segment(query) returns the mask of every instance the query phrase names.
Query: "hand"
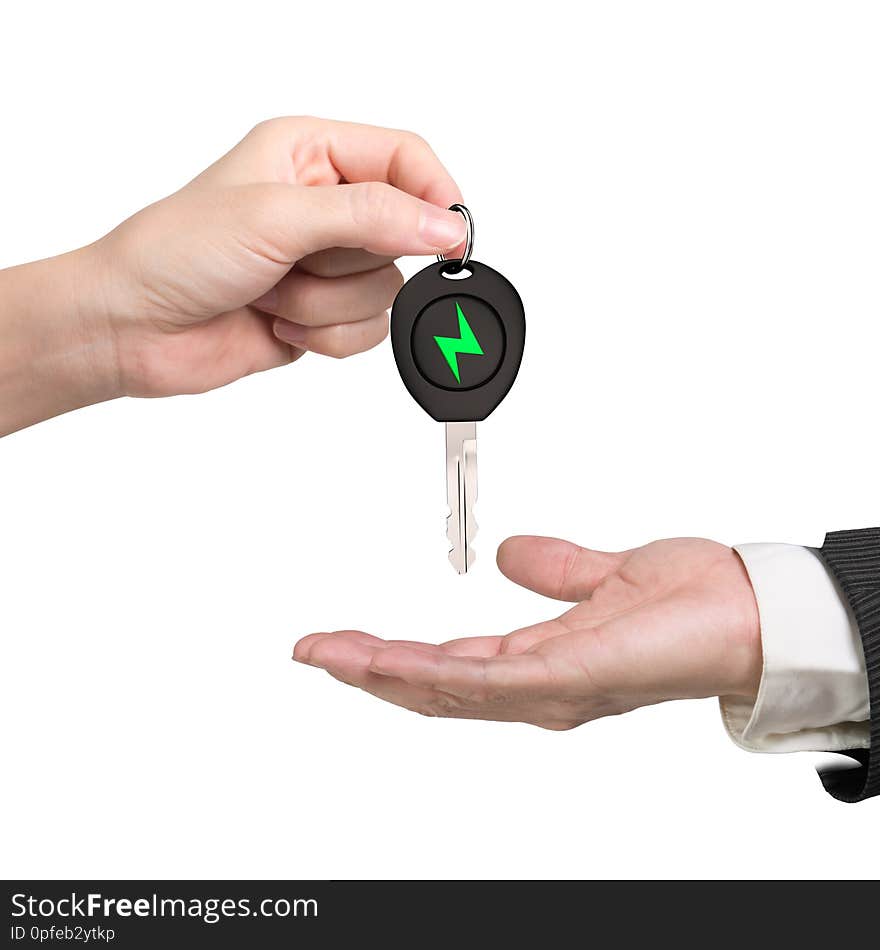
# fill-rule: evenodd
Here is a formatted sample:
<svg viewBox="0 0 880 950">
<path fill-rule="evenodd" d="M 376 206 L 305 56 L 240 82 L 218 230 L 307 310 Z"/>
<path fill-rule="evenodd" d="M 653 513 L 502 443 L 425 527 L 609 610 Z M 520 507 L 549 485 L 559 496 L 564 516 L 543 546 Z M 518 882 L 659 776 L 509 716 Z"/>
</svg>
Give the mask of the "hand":
<svg viewBox="0 0 880 950">
<path fill-rule="evenodd" d="M 0 435 L 68 410 L 121 395 L 159 396 L 206 391 L 251 373 L 290 363 L 307 350 L 339 358 L 377 345 L 387 332 L 387 310 L 403 280 L 392 262 L 397 256 L 455 252 L 464 239 L 464 220 L 446 207 L 462 199 L 458 188 L 427 144 L 413 133 L 307 118 L 286 118 L 260 123 L 240 144 L 180 191 L 136 214 L 98 242 L 56 258 L 0 272 Z"/>
<path fill-rule="evenodd" d="M 293 659 L 322 668 L 341 681 L 423 715 L 524 722 L 555 730 L 570 729 L 585 722 L 667 700 L 722 695 L 756 696 L 762 663 L 757 604 L 744 567 L 734 550 L 712 541 L 693 539 L 665 540 L 620 553 L 603 553 L 551 538 L 513 537 L 499 548 L 498 565 L 505 575 L 518 584 L 558 600 L 580 602 L 559 617 L 506 635 L 457 639 L 441 645 L 409 641 L 386 641 L 359 631 L 312 634 L 296 644 Z"/>
<path fill-rule="evenodd" d="M 122 390 L 131 395 L 150 396 L 208 390 L 250 373 L 289 363 L 306 350 L 342 358 L 377 345 L 387 334 L 387 312 L 403 280 L 392 259 L 402 255 L 429 254 L 458 247 L 465 235 L 462 217 L 445 209 L 462 198 L 456 185 L 427 144 L 412 133 L 307 118 L 275 119 L 257 126 L 239 145 L 179 192 L 137 214 L 104 239 L 97 250 L 107 277 L 107 308 L 117 345 Z"/>
</svg>

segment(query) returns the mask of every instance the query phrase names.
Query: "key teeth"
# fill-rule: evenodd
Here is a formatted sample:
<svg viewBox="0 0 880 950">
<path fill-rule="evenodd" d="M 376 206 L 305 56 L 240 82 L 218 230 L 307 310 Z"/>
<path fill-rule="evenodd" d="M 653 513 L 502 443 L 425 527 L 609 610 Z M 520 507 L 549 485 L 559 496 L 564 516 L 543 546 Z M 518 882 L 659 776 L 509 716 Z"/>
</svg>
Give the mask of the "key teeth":
<svg viewBox="0 0 880 950">
<path fill-rule="evenodd" d="M 465 571 L 472 566 L 476 558 L 476 551 L 473 545 L 473 541 L 478 533 L 479 527 L 475 519 L 472 516 L 469 522 L 469 528 L 466 547 L 467 555 L 466 554 L 467 561 Z"/>
<path fill-rule="evenodd" d="M 473 565 L 476 559 L 476 552 L 472 543 L 480 528 L 473 517 L 469 520 L 469 527 L 466 540 L 466 564 L 461 565 L 457 552 L 456 542 L 452 530 L 453 521 L 452 511 L 447 517 L 447 539 L 450 545 L 448 559 L 459 575 L 465 574 Z"/>
</svg>

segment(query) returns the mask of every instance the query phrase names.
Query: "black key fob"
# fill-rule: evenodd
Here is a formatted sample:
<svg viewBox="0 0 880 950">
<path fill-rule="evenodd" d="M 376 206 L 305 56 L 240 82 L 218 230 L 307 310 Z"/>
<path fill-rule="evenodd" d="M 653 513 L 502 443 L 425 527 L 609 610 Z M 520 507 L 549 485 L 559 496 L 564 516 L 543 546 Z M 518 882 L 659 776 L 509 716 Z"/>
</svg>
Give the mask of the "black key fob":
<svg viewBox="0 0 880 950">
<path fill-rule="evenodd" d="M 514 286 L 501 274 L 479 261 L 440 261 L 424 268 L 403 285 L 394 302 L 391 313 L 390 333 L 395 360 L 404 384 L 417 403 L 438 422 L 482 421 L 494 410 L 510 390 L 520 366 L 525 343 L 525 316 L 522 302 Z"/>
</svg>

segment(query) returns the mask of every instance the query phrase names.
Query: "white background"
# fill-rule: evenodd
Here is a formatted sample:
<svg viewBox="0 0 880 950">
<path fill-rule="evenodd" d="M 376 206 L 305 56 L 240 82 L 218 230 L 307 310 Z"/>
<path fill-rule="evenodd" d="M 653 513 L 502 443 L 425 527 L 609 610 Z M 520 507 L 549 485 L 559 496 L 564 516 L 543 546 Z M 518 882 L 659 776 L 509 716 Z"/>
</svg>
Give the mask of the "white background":
<svg viewBox="0 0 880 950">
<path fill-rule="evenodd" d="M 526 357 L 515 389 L 481 430 L 478 564 L 462 579 L 446 563 L 443 430 L 409 401 L 387 345 L 342 363 L 315 356 L 204 396 L 104 404 L 44 423 L 0 442 L 0 633 L 3 649 L 0 873 L 15 877 L 546 877 L 866 876 L 876 872 L 880 801 L 847 807 L 826 796 L 812 770 L 821 756 L 749 756 L 726 739 L 714 701 L 667 704 L 559 734 L 513 725 L 425 719 L 391 707 L 288 659 L 297 637 L 342 626 L 429 640 L 503 631 L 556 614 L 558 606 L 506 583 L 493 564 L 494 548 L 508 533 L 549 533 L 612 549 L 675 535 L 820 544 L 825 530 L 879 523 L 877 424 L 880 18 L 875 3 L 793 2 L 251 3 L 21 3 L 4 10 L 0 62 L 3 113 L 0 194 L 0 266 L 49 255 L 90 241 L 145 204 L 178 188 L 266 116 L 304 113 L 414 129 L 427 138 L 459 181 L 477 222 L 477 257 L 505 272 L 521 290 L 530 323 Z"/>
</svg>

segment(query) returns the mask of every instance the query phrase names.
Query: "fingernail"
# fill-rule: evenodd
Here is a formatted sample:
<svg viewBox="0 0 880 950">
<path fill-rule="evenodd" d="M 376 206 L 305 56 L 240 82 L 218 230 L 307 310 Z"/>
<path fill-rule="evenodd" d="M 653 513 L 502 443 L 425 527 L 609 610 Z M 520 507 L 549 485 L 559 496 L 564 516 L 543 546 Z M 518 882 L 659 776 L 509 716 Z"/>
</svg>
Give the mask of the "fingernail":
<svg viewBox="0 0 880 950">
<path fill-rule="evenodd" d="M 462 216 L 456 212 L 452 212 L 428 204 L 423 208 L 419 223 L 419 237 L 428 245 L 438 250 L 445 250 L 456 247 L 466 238 L 466 225 Z"/>
<path fill-rule="evenodd" d="M 267 292 L 256 300 L 251 304 L 256 308 L 271 312 L 277 309 L 279 295 L 277 287 L 273 287 Z"/>
<path fill-rule="evenodd" d="M 307 331 L 307 327 L 279 318 L 274 323 L 273 330 L 276 336 L 283 341 L 292 344 L 302 346 L 305 340 Z"/>
</svg>

